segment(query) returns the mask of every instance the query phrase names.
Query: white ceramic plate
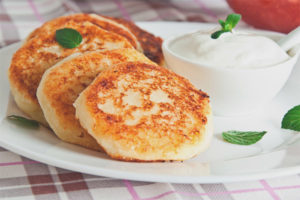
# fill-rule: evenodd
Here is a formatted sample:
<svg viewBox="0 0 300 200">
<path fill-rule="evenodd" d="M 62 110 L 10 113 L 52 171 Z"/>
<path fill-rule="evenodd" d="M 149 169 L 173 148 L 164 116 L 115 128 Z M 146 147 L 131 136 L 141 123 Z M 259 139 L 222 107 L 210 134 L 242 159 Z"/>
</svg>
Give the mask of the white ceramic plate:
<svg viewBox="0 0 300 200">
<path fill-rule="evenodd" d="M 296 105 L 300 104 L 300 83 L 295 77 L 300 76 L 300 67 L 298 63 L 289 81 L 279 95 L 263 109 L 252 115 L 235 118 L 228 118 L 214 117 L 214 123 L 215 135 L 210 148 L 204 153 L 192 159 L 183 162 L 163 163 L 136 163 L 116 161 L 108 158 L 105 154 L 88 150 L 80 147 L 62 142 L 48 129 L 41 127 L 37 130 L 23 128 L 9 122 L 5 118 L 8 113 L 19 113 L 9 94 L 9 85 L 7 77 L 7 71 L 12 55 L 20 45 L 19 43 L 5 48 L 0 51 L 0 59 L 1 63 L 0 72 L 0 145 L 9 150 L 32 159 L 55 166 L 75 171 L 97 175 L 132 180 L 183 183 L 211 183 L 237 181 L 257 179 L 300 173 L 300 143 L 296 132 L 280 129 L 282 117 L 287 110 Z M 172 35 L 211 28 L 210 24 L 192 23 L 148 22 L 141 22 L 140 26 L 160 36 L 165 37 Z M 268 131 L 264 138 L 255 145 L 247 146 L 234 145 L 224 142 L 220 136 L 221 132 L 232 129 L 243 130 L 264 130 Z"/>
</svg>

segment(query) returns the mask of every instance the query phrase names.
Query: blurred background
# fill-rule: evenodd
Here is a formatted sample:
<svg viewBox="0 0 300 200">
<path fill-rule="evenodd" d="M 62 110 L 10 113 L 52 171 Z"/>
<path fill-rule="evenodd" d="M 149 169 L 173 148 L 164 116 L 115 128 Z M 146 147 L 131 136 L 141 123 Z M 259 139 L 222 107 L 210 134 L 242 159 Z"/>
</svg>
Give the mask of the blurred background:
<svg viewBox="0 0 300 200">
<path fill-rule="evenodd" d="M 124 18 L 128 20 L 137 21 L 188 21 L 197 22 L 216 23 L 218 19 L 224 19 L 229 13 L 236 12 L 242 14 L 243 18 L 243 22 L 239 23 L 239 27 L 247 26 L 245 22 L 260 29 L 264 29 L 273 30 L 286 33 L 300 24 L 300 0 L 205 0 L 0 0 L 0 47 L 10 44 L 24 38 L 30 31 L 39 26 L 46 21 L 59 16 L 79 12 L 94 13 Z"/>
<path fill-rule="evenodd" d="M 126 19 L 136 21 L 185 21 L 208 22 L 216 22 L 218 18 L 223 18 L 232 12 L 225 0 L 141 0 L 0 0 L 0 47 L 2 47 L 20 40 L 26 37 L 26 35 L 46 21 L 59 16 L 79 12 L 96 13 L 106 15 L 125 18 Z"/>
</svg>

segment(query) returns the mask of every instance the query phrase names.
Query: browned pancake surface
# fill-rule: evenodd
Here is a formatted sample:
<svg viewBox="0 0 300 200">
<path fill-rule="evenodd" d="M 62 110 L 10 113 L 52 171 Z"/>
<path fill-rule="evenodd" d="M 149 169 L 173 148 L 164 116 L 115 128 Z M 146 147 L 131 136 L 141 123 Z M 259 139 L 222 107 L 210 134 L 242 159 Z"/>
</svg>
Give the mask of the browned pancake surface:
<svg viewBox="0 0 300 200">
<path fill-rule="evenodd" d="M 67 142 L 80 145 L 92 149 L 99 149 L 99 147 L 91 136 L 80 126 L 79 122 L 75 117 L 75 109 L 72 105 L 82 91 L 89 85 L 100 72 L 116 64 L 131 61 L 142 61 L 150 63 L 153 63 L 141 53 L 133 49 L 123 48 L 125 49 L 119 49 L 113 50 L 88 52 L 74 57 L 74 58 L 65 60 L 46 71 L 42 79 L 37 92 L 37 96 L 40 104 L 43 110 L 43 112 L 50 126 L 59 138 Z"/>
<path fill-rule="evenodd" d="M 45 24 L 31 33 L 27 40 L 49 31 L 49 30 L 54 29 L 63 24 L 69 21 L 80 22 L 88 21 L 104 29 L 115 33 L 121 35 L 127 39 L 135 48 L 141 51 L 151 60 L 155 62 L 160 65 L 164 65 L 164 60 L 162 51 L 161 47 L 162 43 L 162 39 L 140 28 L 132 22 L 123 19 L 104 16 L 92 14 L 87 14 L 79 13 L 81 14 L 76 14 L 57 18 L 45 23 Z"/>
<path fill-rule="evenodd" d="M 119 18 L 108 17 L 113 20 L 114 20 L 119 23 L 124 25 L 129 28 L 136 37 L 140 43 L 143 50 L 143 53 L 150 59 L 158 64 L 162 66 L 164 65 L 164 59 L 161 46 L 162 46 L 162 39 L 140 28 L 132 22 Z"/>
<path fill-rule="evenodd" d="M 9 71 L 10 84 L 16 101 L 19 107 L 33 118 L 37 120 L 43 115 L 35 116 L 38 111 L 39 107 L 36 96 L 36 90 L 43 74 L 47 69 L 68 56 L 72 54 L 88 51 L 107 49 L 132 48 L 132 45 L 122 36 L 107 31 L 89 22 L 79 23 L 73 21 L 69 21 L 56 27 L 57 28 L 71 28 L 79 31 L 83 38 L 82 42 L 78 47 L 71 49 L 67 49 L 60 46 L 55 39 L 55 33 L 56 29 L 52 29 L 45 33 L 33 38 L 26 43 L 14 54 Z M 30 109 L 27 109 L 29 104 Z M 25 100 L 28 103 L 24 103 Z"/>
<path fill-rule="evenodd" d="M 139 160 L 143 161 L 166 160 L 183 160 L 192 157 L 199 153 L 202 143 L 208 135 L 208 118 L 211 113 L 207 94 L 198 90 L 190 84 L 187 80 L 164 68 L 154 65 L 136 62 L 129 62 L 120 64 L 111 69 L 102 72 L 84 92 L 80 96 L 75 102 L 76 112 L 76 116 L 79 117 L 81 125 L 93 136 L 110 156 L 117 159 L 126 160 Z"/>
<path fill-rule="evenodd" d="M 120 35 L 124 37 L 131 43 L 133 47 L 138 48 L 138 45 L 136 39 L 132 33 L 128 30 L 124 29 L 123 27 L 112 21 L 97 15 L 81 13 L 80 14 L 76 14 L 65 16 L 59 17 L 55 19 L 53 19 L 45 23 L 40 27 L 35 30 L 28 36 L 27 40 L 29 40 L 33 38 L 42 34 L 48 33 L 52 31 L 57 29 L 67 23 L 70 23 L 70 21 L 77 23 L 90 22 L 106 30 Z"/>
</svg>

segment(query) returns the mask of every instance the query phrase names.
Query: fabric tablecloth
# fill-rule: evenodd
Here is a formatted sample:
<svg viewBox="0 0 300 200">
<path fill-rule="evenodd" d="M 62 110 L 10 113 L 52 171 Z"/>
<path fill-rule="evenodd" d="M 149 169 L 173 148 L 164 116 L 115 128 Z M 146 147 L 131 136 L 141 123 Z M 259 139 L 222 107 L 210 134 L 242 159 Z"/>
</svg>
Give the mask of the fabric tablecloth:
<svg viewBox="0 0 300 200">
<path fill-rule="evenodd" d="M 18 155 L 0 147 L 0 199 L 20 200 L 39 199 L 51 200 L 70 199 L 86 200 L 93 199 L 132 199 L 136 200 L 145 199 L 152 200 L 157 199 L 174 200 L 178 199 L 241 200 L 252 200 L 256 199 L 269 200 L 300 200 L 300 179 L 299 175 L 262 180 L 231 183 L 207 184 L 181 184 L 141 182 L 108 178 L 79 173 L 43 164 Z M 58 16 L 76 12 L 90 12 L 119 17 L 135 21 L 184 21 L 215 22 L 220 18 L 225 18 L 231 11 L 224 0 L 126 0 L 71 0 L 67 1 L 57 0 L 0 0 L 0 48 L 24 38 L 34 29 L 46 21 Z M 243 21 L 241 26 L 247 26 Z"/>
</svg>

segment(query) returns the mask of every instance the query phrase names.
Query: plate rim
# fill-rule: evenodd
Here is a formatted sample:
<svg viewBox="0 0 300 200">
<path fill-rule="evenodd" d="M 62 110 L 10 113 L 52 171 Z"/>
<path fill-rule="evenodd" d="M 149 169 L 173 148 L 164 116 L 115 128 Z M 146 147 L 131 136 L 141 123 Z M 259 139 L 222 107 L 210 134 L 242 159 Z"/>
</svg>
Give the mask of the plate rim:
<svg viewBox="0 0 300 200">
<path fill-rule="evenodd" d="M 128 172 L 124 173 L 119 170 L 111 170 L 108 168 L 98 168 L 95 170 L 89 166 L 88 167 L 83 164 L 76 163 L 76 164 L 53 158 L 44 157 L 44 155 L 36 152 L 28 151 L 27 149 L 17 148 L 8 144 L 1 140 L 0 136 L 0 146 L 1 146 L 10 151 L 36 161 L 43 164 L 47 164 L 56 167 L 62 168 L 73 171 L 93 175 L 109 177 L 119 179 L 123 179 L 135 181 L 151 182 L 172 183 L 188 184 L 199 183 L 203 184 L 224 183 L 236 182 L 256 180 L 284 176 L 299 173 L 300 169 L 300 165 L 291 167 L 282 168 L 268 169 L 268 171 L 248 173 L 249 174 L 226 175 L 228 176 L 220 175 L 206 175 L 194 177 L 192 176 L 182 176 L 162 175 L 144 174 L 140 177 L 141 173 L 132 172 Z M 115 161 L 118 162 L 124 162 L 122 161 Z M 1 125 L 0 128 L 1 131 Z"/>
</svg>

